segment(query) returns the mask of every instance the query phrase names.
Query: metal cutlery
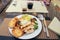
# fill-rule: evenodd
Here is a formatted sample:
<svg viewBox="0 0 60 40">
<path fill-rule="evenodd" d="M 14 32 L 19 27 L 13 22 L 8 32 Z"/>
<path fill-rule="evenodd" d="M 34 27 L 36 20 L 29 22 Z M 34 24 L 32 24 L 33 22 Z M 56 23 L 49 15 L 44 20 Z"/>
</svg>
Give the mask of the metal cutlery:
<svg viewBox="0 0 60 40">
<path fill-rule="evenodd" d="M 38 17 L 41 21 L 42 23 L 43 31 L 46 32 L 44 25 L 44 19 L 43 15 L 39 14 L 41 15 L 38 15 Z"/>
<path fill-rule="evenodd" d="M 44 23 L 46 32 L 46 36 L 49 38 L 50 35 L 49 35 L 47 23 L 44 17 Z"/>
<path fill-rule="evenodd" d="M 44 19 L 43 15 L 39 14 L 41 15 L 38 15 L 39 18 L 42 22 L 43 30 L 46 34 L 47 38 L 48 37 L 50 36 L 48 30 L 47 24 L 45 18 Z"/>
</svg>

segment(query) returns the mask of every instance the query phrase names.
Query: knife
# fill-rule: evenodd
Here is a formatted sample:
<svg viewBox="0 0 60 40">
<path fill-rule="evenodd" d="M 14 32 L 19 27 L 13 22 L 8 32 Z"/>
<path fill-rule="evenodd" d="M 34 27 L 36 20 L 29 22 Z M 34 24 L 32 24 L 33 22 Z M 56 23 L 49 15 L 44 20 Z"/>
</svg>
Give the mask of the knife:
<svg viewBox="0 0 60 40">
<path fill-rule="evenodd" d="M 49 38 L 50 35 L 49 35 L 47 23 L 44 17 L 44 23 L 46 31 L 46 36 Z"/>
</svg>

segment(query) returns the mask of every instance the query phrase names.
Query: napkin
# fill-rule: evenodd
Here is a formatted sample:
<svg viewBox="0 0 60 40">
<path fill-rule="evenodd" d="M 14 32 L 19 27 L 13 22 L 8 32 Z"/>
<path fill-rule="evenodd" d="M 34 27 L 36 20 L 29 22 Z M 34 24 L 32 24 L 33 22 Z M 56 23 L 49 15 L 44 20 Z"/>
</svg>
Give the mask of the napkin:
<svg viewBox="0 0 60 40">
<path fill-rule="evenodd" d="M 50 24 L 49 24 L 48 28 L 55 32 L 56 33 L 60 35 L 60 22 L 55 16 L 54 18 Z"/>
</svg>

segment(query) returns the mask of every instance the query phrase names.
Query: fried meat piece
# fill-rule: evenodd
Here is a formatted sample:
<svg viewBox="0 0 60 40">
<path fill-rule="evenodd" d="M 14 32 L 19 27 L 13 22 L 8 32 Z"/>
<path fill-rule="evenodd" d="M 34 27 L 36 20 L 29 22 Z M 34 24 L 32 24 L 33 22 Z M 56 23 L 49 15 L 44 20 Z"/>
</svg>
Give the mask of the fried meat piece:
<svg viewBox="0 0 60 40">
<path fill-rule="evenodd" d="M 19 19 L 15 17 L 15 18 L 12 19 L 9 23 L 9 27 L 15 27 L 15 25 L 18 20 Z"/>
<path fill-rule="evenodd" d="M 21 37 L 24 33 L 21 29 L 17 28 L 13 29 L 12 32 L 13 36 L 17 37 Z"/>
</svg>

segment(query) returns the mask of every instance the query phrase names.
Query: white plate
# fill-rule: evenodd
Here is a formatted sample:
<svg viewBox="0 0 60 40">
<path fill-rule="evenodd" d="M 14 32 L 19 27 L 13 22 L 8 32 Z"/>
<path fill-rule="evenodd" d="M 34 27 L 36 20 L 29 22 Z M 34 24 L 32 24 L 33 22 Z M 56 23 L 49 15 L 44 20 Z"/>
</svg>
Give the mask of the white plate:
<svg viewBox="0 0 60 40">
<path fill-rule="evenodd" d="M 38 23 L 38 29 L 33 32 L 34 33 L 29 34 L 25 34 L 22 36 L 17 38 L 22 39 L 30 39 L 36 37 L 39 33 L 40 35 L 40 33 L 42 29 L 42 25 L 39 19 L 32 15 L 29 15 L 33 18 L 37 18 L 36 19 Z M 10 28 L 8 28 L 10 33 L 12 34 L 12 29 Z M 17 18 L 19 18 L 23 15 L 18 15 Z"/>
</svg>

